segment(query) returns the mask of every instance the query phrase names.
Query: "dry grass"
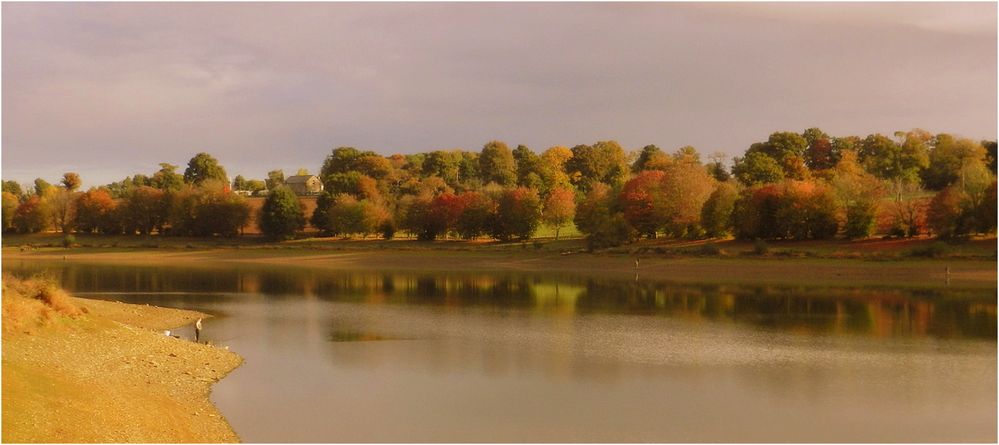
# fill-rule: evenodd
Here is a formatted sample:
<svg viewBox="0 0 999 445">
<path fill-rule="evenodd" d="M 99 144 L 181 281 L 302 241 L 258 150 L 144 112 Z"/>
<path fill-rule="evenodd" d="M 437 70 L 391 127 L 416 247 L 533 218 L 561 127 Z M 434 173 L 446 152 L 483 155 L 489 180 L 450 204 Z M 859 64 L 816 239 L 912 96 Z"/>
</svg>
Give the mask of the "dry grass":
<svg viewBox="0 0 999 445">
<path fill-rule="evenodd" d="M 3 299 L 2 308 L 3 329 L 5 333 L 9 332 L 30 331 L 37 327 L 46 325 L 56 319 L 55 315 L 64 315 L 74 317 L 87 311 L 73 304 L 69 295 L 61 289 L 49 278 L 40 276 L 24 280 L 16 278 L 5 273 L 2 278 Z"/>
</svg>

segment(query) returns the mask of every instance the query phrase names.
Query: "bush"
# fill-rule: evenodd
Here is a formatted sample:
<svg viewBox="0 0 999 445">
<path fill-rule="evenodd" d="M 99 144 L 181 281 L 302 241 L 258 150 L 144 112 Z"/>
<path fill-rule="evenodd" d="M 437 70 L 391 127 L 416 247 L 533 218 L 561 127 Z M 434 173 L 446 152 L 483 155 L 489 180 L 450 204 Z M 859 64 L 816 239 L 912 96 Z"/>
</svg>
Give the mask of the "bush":
<svg viewBox="0 0 999 445">
<path fill-rule="evenodd" d="M 701 245 L 698 250 L 701 255 L 714 256 L 720 255 L 722 252 L 721 248 L 713 242 L 708 242 Z"/>
<path fill-rule="evenodd" d="M 910 256 L 916 257 L 939 258 L 945 256 L 951 249 L 944 243 L 939 241 L 932 244 L 924 246 L 913 248 L 909 253 Z"/>
<path fill-rule="evenodd" d="M 76 239 L 74 235 L 68 234 L 69 235 L 65 235 L 62 241 L 62 244 L 64 248 L 68 248 L 73 246 L 76 242 Z"/>
<path fill-rule="evenodd" d="M 754 254 L 759 255 L 766 255 L 770 253 L 770 248 L 768 244 L 764 241 L 759 239 L 754 242 L 753 250 Z"/>
</svg>

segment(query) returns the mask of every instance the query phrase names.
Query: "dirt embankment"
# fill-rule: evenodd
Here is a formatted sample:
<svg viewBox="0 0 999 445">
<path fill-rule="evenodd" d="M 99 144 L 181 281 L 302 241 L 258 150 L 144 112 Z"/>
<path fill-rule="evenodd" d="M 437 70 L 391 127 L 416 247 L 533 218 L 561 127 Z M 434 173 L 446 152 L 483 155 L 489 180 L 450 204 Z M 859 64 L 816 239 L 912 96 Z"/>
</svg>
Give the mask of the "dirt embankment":
<svg viewBox="0 0 999 445">
<path fill-rule="evenodd" d="M 238 442 L 238 437 L 208 398 L 211 385 L 241 364 L 242 359 L 232 352 L 166 336 L 160 330 L 186 324 L 206 315 L 198 312 L 71 298 L 51 284 L 35 280 L 21 281 L 3 276 L 2 442 L 49 442 L 80 443 L 103 442 Z"/>
</svg>

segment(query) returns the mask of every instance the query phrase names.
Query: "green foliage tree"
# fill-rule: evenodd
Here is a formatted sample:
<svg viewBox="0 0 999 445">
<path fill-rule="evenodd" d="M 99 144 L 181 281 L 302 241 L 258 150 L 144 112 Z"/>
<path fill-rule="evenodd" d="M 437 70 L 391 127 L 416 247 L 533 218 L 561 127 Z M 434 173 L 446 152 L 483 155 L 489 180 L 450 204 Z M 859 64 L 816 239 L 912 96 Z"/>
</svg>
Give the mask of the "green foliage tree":
<svg viewBox="0 0 999 445">
<path fill-rule="evenodd" d="M 735 184 L 730 182 L 719 182 L 716 186 L 714 190 L 705 202 L 701 210 L 701 223 L 708 237 L 720 237 L 728 235 L 732 229 L 732 215 L 739 192 Z"/>
<path fill-rule="evenodd" d="M 578 145 L 571 148 L 572 156 L 566 163 L 566 170 L 573 184 L 581 190 L 586 191 L 590 189 L 594 183 L 601 182 L 610 185 L 618 185 L 622 183 L 629 168 L 627 156 L 622 147 L 615 141 L 600 141 L 592 145 Z"/>
<path fill-rule="evenodd" d="M 162 190 L 168 191 L 181 189 L 184 185 L 185 180 L 184 176 L 176 172 L 176 170 L 179 166 L 166 163 L 159 163 L 160 170 L 153 174 L 149 185 Z"/>
<path fill-rule="evenodd" d="M 743 158 L 735 158 L 735 163 L 732 170 L 733 174 L 739 181 L 748 186 L 753 186 L 781 182 L 784 178 L 784 171 L 780 164 L 770 156 L 762 152 L 750 152 Z"/>
<path fill-rule="evenodd" d="M 303 206 L 295 194 L 288 186 L 280 185 L 271 190 L 264 202 L 259 213 L 259 223 L 261 230 L 268 238 L 281 240 L 294 238 L 295 234 L 303 229 L 306 223 Z M 319 200 L 329 196 L 325 194 L 320 196 Z M 313 218 L 313 225 L 317 219 L 314 213 Z"/>
<path fill-rule="evenodd" d="M 933 190 L 941 190 L 949 185 L 962 179 L 968 168 L 974 168 L 971 164 L 979 164 L 986 165 L 987 159 L 987 151 L 980 143 L 964 138 L 956 138 L 948 134 L 939 134 L 934 138 L 928 155 L 929 161 L 928 168 L 920 172 L 924 187 Z"/>
<path fill-rule="evenodd" d="M 283 171 L 284 170 L 278 169 L 276 170 L 268 171 L 268 177 L 265 182 L 267 190 L 273 190 L 276 188 L 285 184 L 285 179 Z"/>
<path fill-rule="evenodd" d="M 484 183 L 493 182 L 503 186 L 514 185 L 517 181 L 516 165 L 513 154 L 506 144 L 500 141 L 492 141 L 484 145 L 478 159 L 479 163 L 479 170 Z"/>
<path fill-rule="evenodd" d="M 899 134 L 904 138 L 903 143 L 899 144 L 887 137 L 879 134 L 871 134 L 861 142 L 858 153 L 860 161 L 868 171 L 880 178 L 896 182 L 917 182 L 920 170 L 927 167 L 929 162 L 926 143 L 930 137 L 925 132 L 913 131 L 913 132 Z"/>
<path fill-rule="evenodd" d="M 12 194 L 16 197 L 20 198 L 24 193 L 20 184 L 15 181 L 4 180 L 2 183 L 2 191 Z"/>
<path fill-rule="evenodd" d="M 2 228 L 3 232 L 8 232 L 14 228 L 14 217 L 20 203 L 17 196 L 12 193 L 7 191 L 2 191 Z"/>
<path fill-rule="evenodd" d="M 185 181 L 190 184 L 199 185 L 208 180 L 215 180 L 224 182 L 228 182 L 228 178 L 225 170 L 214 157 L 207 153 L 202 152 L 197 154 L 191 158 L 185 171 L 183 176 Z"/>
<path fill-rule="evenodd" d="M 49 188 L 54 187 L 49 183 L 41 178 L 36 178 L 34 181 L 34 194 L 40 197 L 44 195 Z"/>
<path fill-rule="evenodd" d="M 461 151 L 445 151 L 439 150 L 428 153 L 422 163 L 422 175 L 427 176 L 435 176 L 444 180 L 449 186 L 454 187 L 458 185 L 460 181 L 460 170 L 463 159 Z"/>
<path fill-rule="evenodd" d="M 247 180 L 241 175 L 237 175 L 234 179 L 232 185 L 232 189 L 238 191 L 242 191 L 247 190 Z"/>
<path fill-rule="evenodd" d="M 513 157 L 515 162 L 517 175 L 517 185 L 524 187 L 537 189 L 541 188 L 540 166 L 541 158 L 525 145 L 519 145 L 513 151 Z"/>
<path fill-rule="evenodd" d="M 980 143 L 986 149 L 987 157 L 986 161 L 988 169 L 992 172 L 993 175 L 997 175 L 997 141 L 991 141 L 985 140 Z"/>
</svg>

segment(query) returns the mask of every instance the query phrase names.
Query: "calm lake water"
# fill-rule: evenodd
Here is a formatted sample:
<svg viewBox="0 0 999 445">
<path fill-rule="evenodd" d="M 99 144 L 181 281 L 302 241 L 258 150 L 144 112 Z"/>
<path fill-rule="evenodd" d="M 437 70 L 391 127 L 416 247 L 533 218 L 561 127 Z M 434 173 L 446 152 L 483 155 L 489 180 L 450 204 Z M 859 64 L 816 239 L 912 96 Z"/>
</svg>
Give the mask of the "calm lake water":
<svg viewBox="0 0 999 445">
<path fill-rule="evenodd" d="M 5 260 L 4 271 L 24 275 L 47 271 L 80 296 L 200 310 L 218 315 L 205 322 L 204 336 L 241 354 L 247 362 L 215 386 L 211 397 L 245 442 L 531 442 L 736 441 L 742 442 L 957 441 L 995 442 L 997 438 L 996 289 L 976 291 L 860 288 L 848 289 L 677 285 L 643 280 L 614 281 L 573 275 L 351 272 L 273 267 L 155 268 Z"/>
</svg>

